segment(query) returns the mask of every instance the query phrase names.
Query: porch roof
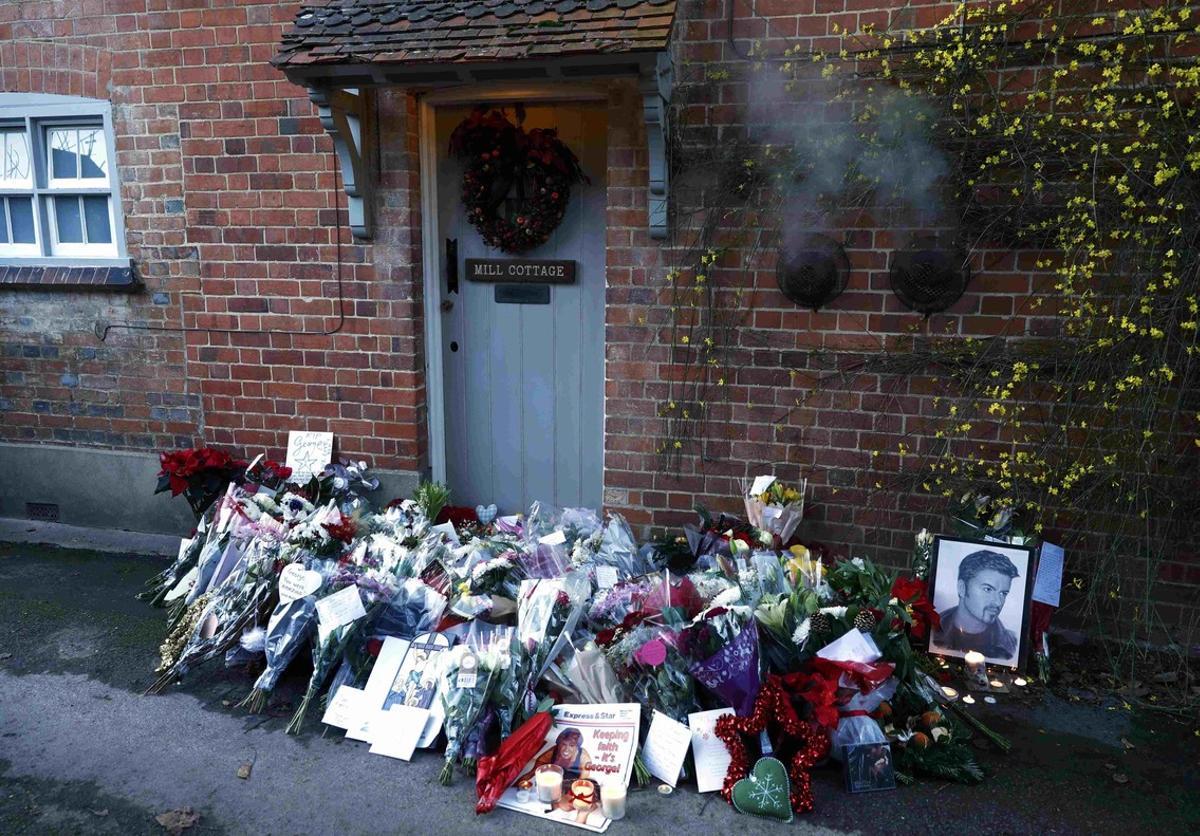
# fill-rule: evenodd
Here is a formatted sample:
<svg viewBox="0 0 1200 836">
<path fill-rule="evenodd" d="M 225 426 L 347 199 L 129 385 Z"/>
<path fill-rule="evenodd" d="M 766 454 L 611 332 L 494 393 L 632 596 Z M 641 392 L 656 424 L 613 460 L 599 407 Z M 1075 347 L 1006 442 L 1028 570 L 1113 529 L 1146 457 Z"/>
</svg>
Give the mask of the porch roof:
<svg viewBox="0 0 1200 836">
<path fill-rule="evenodd" d="M 307 4 L 299 10 L 293 28 L 285 34 L 273 64 L 294 77 L 327 72 L 337 67 L 336 76 L 359 69 L 365 82 L 393 80 L 387 69 L 450 64 L 465 70 L 467 65 L 533 61 L 538 62 L 633 53 L 656 53 L 667 49 L 677 0 L 399 0 L 390 3 L 377 0 L 331 0 L 322 4 Z"/>
</svg>

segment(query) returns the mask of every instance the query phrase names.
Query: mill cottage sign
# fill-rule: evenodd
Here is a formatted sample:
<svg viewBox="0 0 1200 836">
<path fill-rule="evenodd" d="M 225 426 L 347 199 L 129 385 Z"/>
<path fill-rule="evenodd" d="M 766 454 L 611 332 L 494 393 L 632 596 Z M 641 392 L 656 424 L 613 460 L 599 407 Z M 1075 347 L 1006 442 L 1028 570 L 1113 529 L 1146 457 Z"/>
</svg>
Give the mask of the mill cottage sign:
<svg viewBox="0 0 1200 836">
<path fill-rule="evenodd" d="M 466 259 L 466 275 L 469 280 L 480 282 L 530 283 L 569 284 L 575 283 L 576 262 L 572 260 L 487 259 Z"/>
</svg>

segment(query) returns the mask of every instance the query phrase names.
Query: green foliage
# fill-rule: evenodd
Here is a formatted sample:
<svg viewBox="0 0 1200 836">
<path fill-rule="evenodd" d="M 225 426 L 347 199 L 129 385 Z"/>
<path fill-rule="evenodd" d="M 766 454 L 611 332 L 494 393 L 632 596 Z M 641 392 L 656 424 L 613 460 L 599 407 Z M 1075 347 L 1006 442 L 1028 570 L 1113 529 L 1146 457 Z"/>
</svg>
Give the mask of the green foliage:
<svg viewBox="0 0 1200 836">
<path fill-rule="evenodd" d="M 451 492 L 447 486 L 441 483 L 429 481 L 424 481 L 419 484 L 413 495 L 413 499 L 420 507 L 425 516 L 431 523 L 435 522 L 442 509 L 446 506 L 449 501 Z"/>
</svg>

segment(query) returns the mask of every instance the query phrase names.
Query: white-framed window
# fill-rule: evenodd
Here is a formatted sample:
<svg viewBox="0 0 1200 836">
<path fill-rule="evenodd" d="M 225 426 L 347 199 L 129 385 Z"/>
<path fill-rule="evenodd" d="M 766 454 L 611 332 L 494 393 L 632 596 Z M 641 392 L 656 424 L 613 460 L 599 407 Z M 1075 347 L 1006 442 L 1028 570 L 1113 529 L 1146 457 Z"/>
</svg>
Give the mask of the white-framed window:
<svg viewBox="0 0 1200 836">
<path fill-rule="evenodd" d="M 0 264 L 100 264 L 127 263 L 115 161 L 110 105 L 104 101 L 62 96 L 0 93 Z"/>
</svg>

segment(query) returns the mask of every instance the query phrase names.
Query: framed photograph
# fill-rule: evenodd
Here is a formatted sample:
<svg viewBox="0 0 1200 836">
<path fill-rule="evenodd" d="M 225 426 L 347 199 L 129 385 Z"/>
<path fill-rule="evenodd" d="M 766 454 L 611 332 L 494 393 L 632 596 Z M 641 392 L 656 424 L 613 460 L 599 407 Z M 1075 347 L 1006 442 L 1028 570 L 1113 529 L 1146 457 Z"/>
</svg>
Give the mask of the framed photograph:
<svg viewBox="0 0 1200 836">
<path fill-rule="evenodd" d="M 896 784 L 890 745 L 885 743 L 862 743 L 845 746 L 844 768 L 847 790 L 851 793 L 869 792 L 894 789 Z"/>
<path fill-rule="evenodd" d="M 930 633 L 929 652 L 963 658 L 969 651 L 978 651 L 984 655 L 987 664 L 1018 668 L 1024 664 L 1027 651 L 1034 564 L 1032 547 L 941 536 L 936 536 L 930 572 L 933 605 L 941 620 L 940 628 Z"/>
</svg>

